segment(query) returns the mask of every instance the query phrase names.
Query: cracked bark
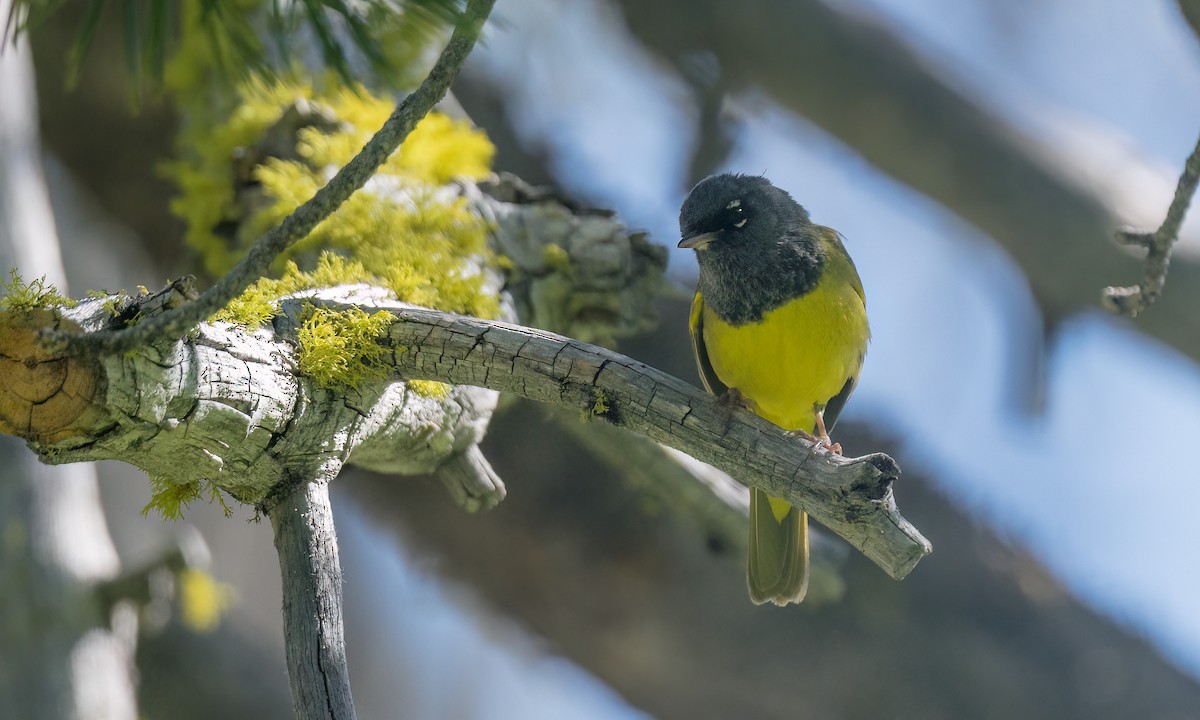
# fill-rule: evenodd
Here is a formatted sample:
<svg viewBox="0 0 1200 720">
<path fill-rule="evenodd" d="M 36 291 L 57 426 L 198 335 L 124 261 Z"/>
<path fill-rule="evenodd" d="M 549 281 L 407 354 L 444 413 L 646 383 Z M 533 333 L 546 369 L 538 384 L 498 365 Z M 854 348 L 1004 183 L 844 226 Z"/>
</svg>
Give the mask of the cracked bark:
<svg viewBox="0 0 1200 720">
<path fill-rule="evenodd" d="M 539 330 L 398 305 L 392 309 L 399 321 L 392 326 L 387 340 L 393 351 L 393 366 L 402 377 L 471 385 L 485 381 L 490 389 L 518 393 L 530 399 L 575 408 L 685 452 L 724 471 L 748 485 L 793 502 L 842 537 L 895 578 L 903 578 L 931 548 L 927 540 L 901 516 L 896 507 L 891 485 L 900 472 L 892 459 L 883 454 L 850 459 L 811 451 L 811 446 L 750 413 L 736 412 L 726 426 L 714 399 L 686 383 L 612 351 Z"/>
<path fill-rule="evenodd" d="M 327 482 L 337 475 L 339 465 L 333 462 L 320 477 L 284 481 L 277 495 L 264 502 L 265 513 L 271 518 L 282 577 L 286 654 L 296 717 L 300 720 L 352 720 L 355 716 L 346 661 L 342 614 L 342 576 Z"/>
</svg>

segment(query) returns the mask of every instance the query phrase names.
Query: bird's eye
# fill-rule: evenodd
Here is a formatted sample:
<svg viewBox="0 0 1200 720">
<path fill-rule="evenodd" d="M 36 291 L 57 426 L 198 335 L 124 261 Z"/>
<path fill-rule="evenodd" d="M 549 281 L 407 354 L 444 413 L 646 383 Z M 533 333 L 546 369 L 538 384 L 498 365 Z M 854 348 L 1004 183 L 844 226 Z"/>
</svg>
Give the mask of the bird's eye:
<svg viewBox="0 0 1200 720">
<path fill-rule="evenodd" d="M 748 219 L 744 218 L 738 222 L 733 225 L 735 228 L 739 228 L 739 229 L 746 225 L 748 221 Z"/>
<path fill-rule="evenodd" d="M 740 211 L 741 201 L 740 199 L 735 199 L 729 203 L 726 208 L 728 210 L 732 210 L 736 209 Z"/>
</svg>

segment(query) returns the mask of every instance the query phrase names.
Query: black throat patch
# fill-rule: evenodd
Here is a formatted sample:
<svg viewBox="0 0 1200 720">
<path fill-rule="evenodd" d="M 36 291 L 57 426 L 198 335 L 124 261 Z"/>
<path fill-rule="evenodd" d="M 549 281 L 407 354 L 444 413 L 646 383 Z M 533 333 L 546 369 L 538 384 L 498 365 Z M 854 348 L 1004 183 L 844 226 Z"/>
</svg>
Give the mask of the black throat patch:
<svg viewBox="0 0 1200 720">
<path fill-rule="evenodd" d="M 825 253 L 814 227 L 810 226 L 800 233 L 786 235 L 777 242 L 752 248 L 722 247 L 719 240 L 698 253 L 700 272 L 698 289 L 706 306 L 727 324 L 738 326 L 761 321 L 765 314 L 814 290 L 825 264 Z"/>
</svg>

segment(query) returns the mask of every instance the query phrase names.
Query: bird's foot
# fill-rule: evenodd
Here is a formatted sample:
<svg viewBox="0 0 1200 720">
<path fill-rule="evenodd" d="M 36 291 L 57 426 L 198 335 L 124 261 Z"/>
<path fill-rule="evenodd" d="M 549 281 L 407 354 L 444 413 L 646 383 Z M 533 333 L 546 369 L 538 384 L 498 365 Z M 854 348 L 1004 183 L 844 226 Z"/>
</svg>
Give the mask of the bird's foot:
<svg viewBox="0 0 1200 720">
<path fill-rule="evenodd" d="M 818 449 L 826 450 L 840 456 L 843 452 L 840 443 L 833 443 L 825 427 L 822 411 L 815 412 L 815 434 L 801 429 L 789 431 L 790 435 L 802 438 L 814 444 L 814 452 Z"/>
<path fill-rule="evenodd" d="M 731 411 L 735 409 L 752 409 L 752 403 L 741 391 L 736 388 L 727 388 L 717 399 L 718 404 L 723 407 L 727 407 Z"/>
<path fill-rule="evenodd" d="M 736 388 L 727 388 L 717 399 L 717 407 L 723 429 L 722 433 L 728 430 L 734 411 L 740 409 L 753 411 L 753 402 Z"/>
<path fill-rule="evenodd" d="M 802 429 L 796 429 L 787 432 L 790 436 L 801 438 L 815 445 L 814 449 L 822 449 L 840 455 L 842 451 L 841 443 L 834 443 L 827 434 L 814 434 Z"/>
</svg>

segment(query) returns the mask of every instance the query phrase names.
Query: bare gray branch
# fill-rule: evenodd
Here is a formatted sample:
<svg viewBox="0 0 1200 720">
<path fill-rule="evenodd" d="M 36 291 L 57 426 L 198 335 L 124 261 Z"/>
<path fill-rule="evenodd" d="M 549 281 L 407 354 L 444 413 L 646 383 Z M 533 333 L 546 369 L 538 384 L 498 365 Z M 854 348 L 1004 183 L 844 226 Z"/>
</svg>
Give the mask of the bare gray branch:
<svg viewBox="0 0 1200 720">
<path fill-rule="evenodd" d="M 747 412 L 736 412 L 726 424 L 714 398 L 682 381 L 615 352 L 539 330 L 407 306 L 383 307 L 399 317 L 388 333 L 396 372 L 409 379 L 431 379 L 516 393 L 531 399 L 575 408 L 678 449 L 726 471 L 744 483 L 793 502 L 856 547 L 896 579 L 905 577 L 932 546 L 897 510 L 891 486 L 900 471 L 891 457 L 879 454 L 858 458 L 845 458 L 814 450 L 812 445 Z"/>
<path fill-rule="evenodd" d="M 273 527 L 282 576 L 285 647 L 296 717 L 300 720 L 352 720 L 355 716 L 346 661 L 342 614 L 342 576 L 327 482 L 340 470 L 340 463 L 330 463 L 322 476 L 283 483 L 277 494 L 264 503 Z"/>
<path fill-rule="evenodd" d="M 1179 232 L 1192 198 L 1200 181 L 1200 140 L 1198 140 L 1179 178 L 1174 196 L 1162 224 L 1152 233 L 1122 230 L 1117 233 L 1118 240 L 1124 244 L 1141 247 L 1147 250 L 1143 279 L 1139 285 L 1120 287 L 1108 287 L 1103 291 L 1102 304 L 1110 311 L 1135 317 L 1159 299 L 1164 288 L 1173 246 L 1178 240 Z"/>
</svg>

